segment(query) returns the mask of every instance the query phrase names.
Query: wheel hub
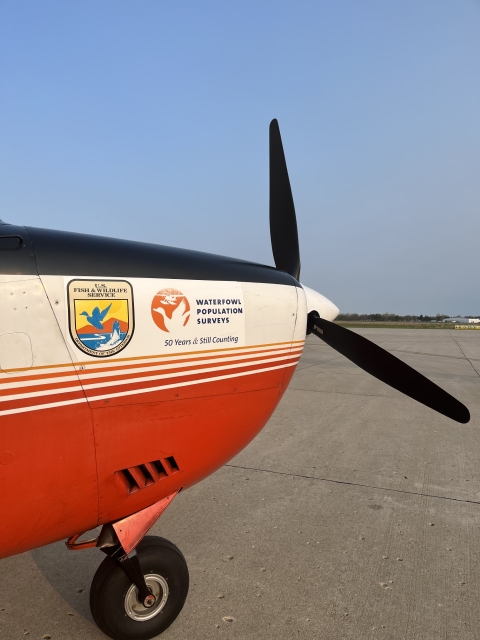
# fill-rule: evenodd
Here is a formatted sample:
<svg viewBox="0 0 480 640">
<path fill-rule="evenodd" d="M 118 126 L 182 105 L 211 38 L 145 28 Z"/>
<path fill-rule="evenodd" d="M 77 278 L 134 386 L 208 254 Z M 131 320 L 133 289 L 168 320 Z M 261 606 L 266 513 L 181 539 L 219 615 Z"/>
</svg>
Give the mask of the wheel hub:
<svg viewBox="0 0 480 640">
<path fill-rule="evenodd" d="M 132 619 L 136 621 L 147 621 L 158 615 L 165 605 L 167 601 L 169 593 L 168 584 L 164 578 L 157 574 L 149 574 L 145 576 L 145 581 L 151 593 L 143 602 L 140 601 L 137 587 L 132 584 L 126 593 L 124 605 L 126 614 Z"/>
<path fill-rule="evenodd" d="M 146 597 L 143 603 L 146 608 L 148 608 L 152 607 L 155 603 L 155 596 L 151 595 Z"/>
</svg>

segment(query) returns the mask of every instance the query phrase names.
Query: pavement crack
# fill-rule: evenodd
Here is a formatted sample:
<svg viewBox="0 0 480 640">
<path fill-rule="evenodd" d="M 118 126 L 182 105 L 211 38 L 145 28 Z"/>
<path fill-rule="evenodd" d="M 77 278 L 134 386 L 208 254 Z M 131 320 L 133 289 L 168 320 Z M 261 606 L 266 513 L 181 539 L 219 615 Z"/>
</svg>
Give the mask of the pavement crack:
<svg viewBox="0 0 480 640">
<path fill-rule="evenodd" d="M 314 367 L 321 366 L 324 364 L 343 358 L 345 356 L 339 355 L 324 361 L 315 363 L 313 364 L 302 366 L 298 366 L 296 367 L 296 371 L 306 370 L 307 369 Z M 298 364 L 301 364 L 301 360 L 300 363 Z"/>
<path fill-rule="evenodd" d="M 411 354 L 418 355 L 422 355 L 432 357 L 438 357 L 463 360 L 464 358 L 465 357 L 440 354 L 436 354 L 432 353 L 415 351 L 399 349 L 391 349 L 390 352 L 401 353 Z"/>
<path fill-rule="evenodd" d="M 479 377 L 480 377 L 480 373 L 479 372 L 475 367 L 471 361 L 465 354 L 465 353 L 457 340 L 450 332 L 450 334 L 453 339 L 462 353 L 464 357 L 469 363 L 474 371 L 477 375 Z"/>
<path fill-rule="evenodd" d="M 377 394 L 372 394 L 349 392 L 345 392 L 329 390 L 307 389 L 299 388 L 289 385 L 288 390 L 291 390 L 316 393 L 348 395 L 366 397 L 391 398 L 398 398 L 402 399 L 402 396 L 385 395 Z"/>
<path fill-rule="evenodd" d="M 397 489 L 388 488 L 379 486 L 340 480 L 322 477 L 271 470 L 230 464 L 225 464 L 226 467 L 234 468 L 248 471 L 252 471 L 299 478 L 317 480 L 321 482 L 330 483 L 334 484 L 379 490 L 396 493 L 419 496 L 464 503 L 480 505 L 480 501 L 470 500 L 419 492 Z"/>
</svg>

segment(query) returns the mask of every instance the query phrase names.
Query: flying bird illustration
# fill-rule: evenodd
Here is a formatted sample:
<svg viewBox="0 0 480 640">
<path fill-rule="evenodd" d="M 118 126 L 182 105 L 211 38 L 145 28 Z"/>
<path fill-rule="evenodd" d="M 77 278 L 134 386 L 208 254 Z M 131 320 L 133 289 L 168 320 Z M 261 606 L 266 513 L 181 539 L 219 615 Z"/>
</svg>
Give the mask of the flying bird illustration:
<svg viewBox="0 0 480 640">
<path fill-rule="evenodd" d="M 163 316 L 166 328 L 168 332 L 174 332 L 184 326 L 189 318 L 189 314 L 185 317 L 184 317 L 187 313 L 185 300 L 183 299 L 179 304 L 177 308 L 173 311 L 170 318 L 165 311 L 161 306 L 152 310 L 159 313 Z M 172 302 L 167 302 L 170 304 Z"/>
<path fill-rule="evenodd" d="M 104 310 L 100 311 L 99 307 L 94 308 L 91 316 L 88 315 L 88 312 L 84 311 L 79 315 L 86 315 L 89 323 L 96 328 L 102 330 L 104 329 L 102 322 L 107 314 L 112 305 L 112 302 Z"/>
</svg>

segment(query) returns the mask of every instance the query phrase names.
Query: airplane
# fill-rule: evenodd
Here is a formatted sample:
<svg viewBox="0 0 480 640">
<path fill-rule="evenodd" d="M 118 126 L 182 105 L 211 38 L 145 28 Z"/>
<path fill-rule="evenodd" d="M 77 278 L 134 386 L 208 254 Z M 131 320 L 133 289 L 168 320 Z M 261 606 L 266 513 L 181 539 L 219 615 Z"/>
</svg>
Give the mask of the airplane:
<svg viewBox="0 0 480 640">
<path fill-rule="evenodd" d="M 105 555 L 93 579 L 90 592 L 91 615 L 101 631 L 115 640 L 145 640 L 161 634 L 177 618 L 187 597 L 190 577 L 184 556 L 172 542 L 146 534 L 178 494 L 217 470 L 247 445 L 266 424 L 286 390 L 300 359 L 307 335 L 311 333 L 379 380 L 459 423 L 469 422 L 469 410 L 451 395 L 400 360 L 358 334 L 334 323 L 339 310 L 329 299 L 300 283 L 300 257 L 295 210 L 278 121 L 271 121 L 269 133 L 270 179 L 270 233 L 275 267 L 200 252 L 112 238 L 1 223 L 0 230 L 0 514 L 0 557 L 4 558 L 64 539 L 70 550 L 98 547 Z M 94 538 L 81 537 L 101 525 L 100 533 Z"/>
</svg>

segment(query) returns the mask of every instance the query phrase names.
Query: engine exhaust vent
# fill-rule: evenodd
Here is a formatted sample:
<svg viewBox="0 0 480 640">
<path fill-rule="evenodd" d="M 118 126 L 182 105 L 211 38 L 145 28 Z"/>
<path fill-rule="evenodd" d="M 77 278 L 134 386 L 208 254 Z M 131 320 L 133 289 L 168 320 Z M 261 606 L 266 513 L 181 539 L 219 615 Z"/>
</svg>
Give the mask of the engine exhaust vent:
<svg viewBox="0 0 480 640">
<path fill-rule="evenodd" d="M 144 463 L 115 472 L 115 476 L 120 484 L 128 494 L 132 494 L 155 484 L 163 479 L 180 471 L 178 464 L 172 455 L 167 458 Z"/>
</svg>

